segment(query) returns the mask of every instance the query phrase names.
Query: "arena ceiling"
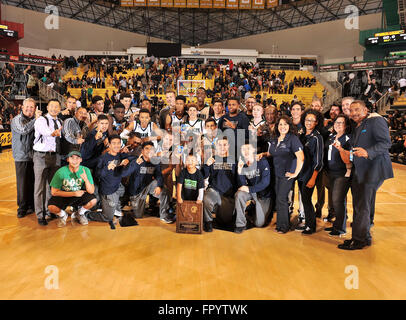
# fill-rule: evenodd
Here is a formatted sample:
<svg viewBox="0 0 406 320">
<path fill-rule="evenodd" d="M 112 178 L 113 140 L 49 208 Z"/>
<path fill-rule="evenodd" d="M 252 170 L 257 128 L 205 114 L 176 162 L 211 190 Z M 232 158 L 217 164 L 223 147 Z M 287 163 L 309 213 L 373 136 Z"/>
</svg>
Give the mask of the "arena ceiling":
<svg viewBox="0 0 406 320">
<path fill-rule="evenodd" d="M 53 5 L 58 7 L 60 16 L 101 25 L 167 40 L 176 43 L 180 43 L 193 46 L 269 32 L 330 21 L 346 18 L 350 14 L 345 12 L 345 8 L 350 5 L 354 5 L 358 7 L 360 15 L 377 13 L 382 11 L 382 0 L 305 0 L 282 5 L 271 9 L 255 10 L 205 9 L 132 7 L 121 7 L 118 1 L 109 1 L 91 0 L 87 1 L 75 0 L 2 0 L 2 3 L 35 11 L 44 12 L 46 6 Z"/>
</svg>

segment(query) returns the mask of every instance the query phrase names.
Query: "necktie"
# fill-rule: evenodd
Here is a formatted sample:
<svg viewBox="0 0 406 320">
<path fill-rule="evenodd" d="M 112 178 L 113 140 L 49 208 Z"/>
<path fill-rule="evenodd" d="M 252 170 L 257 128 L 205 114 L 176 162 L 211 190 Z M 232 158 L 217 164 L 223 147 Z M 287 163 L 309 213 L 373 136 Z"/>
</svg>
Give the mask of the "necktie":
<svg viewBox="0 0 406 320">
<path fill-rule="evenodd" d="M 55 138 L 56 146 L 56 153 L 60 154 L 60 137 L 56 136 Z M 53 119 L 54 125 L 54 129 L 57 130 L 58 128 L 58 124 L 56 119 Z"/>
</svg>

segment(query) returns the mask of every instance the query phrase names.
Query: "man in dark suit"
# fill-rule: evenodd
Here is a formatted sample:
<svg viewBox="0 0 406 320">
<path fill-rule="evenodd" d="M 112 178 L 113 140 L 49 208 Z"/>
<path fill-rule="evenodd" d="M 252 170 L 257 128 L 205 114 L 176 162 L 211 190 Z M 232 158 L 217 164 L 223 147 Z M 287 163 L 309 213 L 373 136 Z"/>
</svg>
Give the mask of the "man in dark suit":
<svg viewBox="0 0 406 320">
<path fill-rule="evenodd" d="M 351 103 L 350 110 L 351 118 L 356 125 L 352 133 L 350 141 L 352 148 L 348 153 L 349 157 L 353 164 L 352 184 L 353 206 L 354 211 L 352 229 L 352 239 L 345 241 L 337 247 L 346 250 L 356 250 L 371 245 L 372 238 L 370 233 L 370 229 L 374 214 L 376 192 L 386 179 L 393 178 L 393 172 L 392 165 L 388 151 L 391 145 L 389 130 L 386 120 L 376 113 L 369 114 L 368 109 L 363 101 L 357 100 Z"/>
</svg>

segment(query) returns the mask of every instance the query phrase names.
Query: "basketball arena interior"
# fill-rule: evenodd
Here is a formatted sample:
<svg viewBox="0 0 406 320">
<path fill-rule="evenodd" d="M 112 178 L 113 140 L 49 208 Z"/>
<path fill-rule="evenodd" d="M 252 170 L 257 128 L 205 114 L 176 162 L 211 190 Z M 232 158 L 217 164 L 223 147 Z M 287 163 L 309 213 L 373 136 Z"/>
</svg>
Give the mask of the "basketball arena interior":
<svg viewBox="0 0 406 320">
<path fill-rule="evenodd" d="M 0 300 L 149 300 L 154 301 L 211 300 L 220 305 L 222 300 L 401 300 L 406 299 L 406 0 L 86 0 L 1 0 L 0 33 Z"/>
</svg>

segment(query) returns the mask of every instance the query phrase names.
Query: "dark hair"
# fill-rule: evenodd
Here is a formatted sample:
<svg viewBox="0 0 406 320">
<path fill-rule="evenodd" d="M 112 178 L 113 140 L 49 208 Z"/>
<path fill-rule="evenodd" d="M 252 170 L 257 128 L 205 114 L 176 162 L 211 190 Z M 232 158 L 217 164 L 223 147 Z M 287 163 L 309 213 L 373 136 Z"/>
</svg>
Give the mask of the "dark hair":
<svg viewBox="0 0 406 320">
<path fill-rule="evenodd" d="M 108 137 L 109 144 L 110 142 L 111 144 L 111 141 L 115 139 L 119 139 L 121 142 L 121 139 L 119 135 L 115 134 L 114 134 Z"/>
<path fill-rule="evenodd" d="M 119 108 L 124 109 L 125 109 L 125 106 L 120 102 L 118 103 L 116 103 L 113 108 L 114 110 L 117 109 L 121 109 Z"/>
<path fill-rule="evenodd" d="M 151 114 L 149 110 L 145 108 L 142 108 L 139 112 L 139 114 L 144 113 L 148 113 L 148 114 L 151 118 Z"/>
<path fill-rule="evenodd" d="M 202 87 L 198 87 L 196 91 L 197 92 L 199 90 L 203 90 L 206 94 L 206 89 Z"/>
<path fill-rule="evenodd" d="M 336 118 L 334 122 L 337 121 L 338 118 L 344 118 L 345 122 L 346 130 L 345 128 L 345 133 L 347 134 L 351 133 L 351 122 L 350 118 L 346 115 L 342 113 L 340 113 Z M 334 131 L 334 126 L 333 129 Z"/>
<path fill-rule="evenodd" d="M 186 97 L 182 95 L 178 95 L 177 97 L 176 95 L 175 101 L 178 100 L 182 100 L 185 104 L 186 102 Z"/>
<path fill-rule="evenodd" d="M 93 97 L 92 100 L 92 104 L 94 104 L 101 100 L 104 101 L 104 99 L 100 96 L 97 95 Z"/>
<path fill-rule="evenodd" d="M 215 103 L 221 103 L 223 106 L 223 101 L 219 98 L 215 98 L 213 102 L 213 106 Z"/>
<path fill-rule="evenodd" d="M 302 111 L 304 111 L 305 108 L 303 104 L 299 102 L 295 102 L 291 105 L 291 109 L 294 107 L 292 106 L 299 105 L 300 106 Z"/>
<path fill-rule="evenodd" d="M 205 125 L 206 124 L 210 122 L 214 122 L 217 127 L 217 124 L 215 120 L 213 119 L 215 118 L 209 118 L 205 121 Z"/>
<path fill-rule="evenodd" d="M 59 104 L 60 105 L 61 105 L 60 101 L 57 99 L 53 99 L 55 98 L 51 99 L 48 101 L 48 105 L 52 102 L 58 102 Z"/>
<path fill-rule="evenodd" d="M 125 98 L 130 98 L 131 99 L 132 98 L 130 94 L 128 93 L 124 93 L 120 94 L 120 100 L 124 99 Z"/>
<path fill-rule="evenodd" d="M 317 124 L 314 130 L 318 130 L 320 134 L 320 132 L 324 125 L 324 117 L 322 113 L 316 110 L 311 109 L 309 108 L 302 113 L 301 119 L 301 123 L 304 128 L 305 128 L 305 119 L 308 114 L 313 114 L 316 118 Z"/>
<path fill-rule="evenodd" d="M 239 104 L 240 104 L 240 100 L 236 97 L 231 97 L 227 99 L 227 103 L 228 105 L 229 101 L 235 101 Z"/>
<path fill-rule="evenodd" d="M 332 104 L 331 105 L 329 109 L 329 112 L 333 106 L 339 107 L 340 113 L 342 113 L 342 105 L 340 103 L 336 102 L 335 102 Z"/>
<path fill-rule="evenodd" d="M 128 136 L 129 138 L 130 139 L 135 137 L 140 138 L 141 138 L 141 133 L 137 132 L 131 131 Z"/>
<path fill-rule="evenodd" d="M 149 146 L 147 145 L 154 147 L 154 145 L 152 141 L 147 141 L 141 144 L 143 150 L 146 146 Z"/>
<path fill-rule="evenodd" d="M 105 120 L 109 120 L 110 119 L 106 116 L 108 115 L 102 114 L 100 114 L 99 116 L 98 114 L 97 121 Z"/>
<path fill-rule="evenodd" d="M 289 133 L 296 134 L 297 130 L 295 125 L 293 125 L 293 121 L 292 120 L 289 116 L 285 115 L 280 116 L 282 117 L 277 118 L 274 128 L 274 133 L 273 131 L 274 136 L 279 137 L 280 135 L 280 133 L 278 129 L 278 126 L 281 120 L 284 120 L 289 126 Z"/>
</svg>

